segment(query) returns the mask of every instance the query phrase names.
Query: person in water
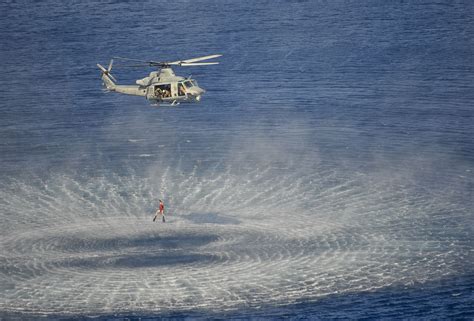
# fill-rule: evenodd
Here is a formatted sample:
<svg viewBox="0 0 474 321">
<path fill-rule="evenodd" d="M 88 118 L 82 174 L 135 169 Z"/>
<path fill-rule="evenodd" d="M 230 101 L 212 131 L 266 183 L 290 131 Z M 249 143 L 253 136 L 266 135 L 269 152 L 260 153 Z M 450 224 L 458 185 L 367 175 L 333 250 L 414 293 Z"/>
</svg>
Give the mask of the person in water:
<svg viewBox="0 0 474 321">
<path fill-rule="evenodd" d="M 159 205 L 154 217 L 153 221 L 153 223 L 160 214 L 162 217 L 162 222 L 165 222 L 164 205 L 163 201 L 161 200 L 159 200 Z"/>
</svg>

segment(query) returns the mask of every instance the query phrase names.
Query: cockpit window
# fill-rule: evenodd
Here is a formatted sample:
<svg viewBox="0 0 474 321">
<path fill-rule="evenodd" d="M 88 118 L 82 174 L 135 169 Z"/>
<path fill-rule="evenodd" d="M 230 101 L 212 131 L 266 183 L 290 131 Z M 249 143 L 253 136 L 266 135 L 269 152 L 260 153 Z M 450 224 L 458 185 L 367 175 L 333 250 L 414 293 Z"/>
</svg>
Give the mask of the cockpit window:
<svg viewBox="0 0 474 321">
<path fill-rule="evenodd" d="M 194 83 L 193 85 L 192 81 L 188 80 L 184 82 L 184 86 L 185 84 L 186 88 L 190 88 L 193 87 Z"/>
<path fill-rule="evenodd" d="M 183 83 L 179 82 L 181 83 L 178 83 L 178 96 L 182 96 L 186 95 L 186 91 L 184 86 Z"/>
</svg>

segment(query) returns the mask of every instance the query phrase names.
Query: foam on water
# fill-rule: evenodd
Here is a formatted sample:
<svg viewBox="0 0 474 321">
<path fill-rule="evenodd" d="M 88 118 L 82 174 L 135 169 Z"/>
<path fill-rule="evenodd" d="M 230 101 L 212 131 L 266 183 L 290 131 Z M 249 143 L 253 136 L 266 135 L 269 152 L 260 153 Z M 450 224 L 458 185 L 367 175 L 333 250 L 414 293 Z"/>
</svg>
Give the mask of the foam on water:
<svg viewBox="0 0 474 321">
<path fill-rule="evenodd" d="M 146 175 L 109 176 L 79 178 L 73 175 L 54 175 L 49 178 L 29 181 L 15 180 L 1 186 L 1 206 L 5 211 L 1 234 L 1 311 L 17 312 L 80 314 L 135 313 L 139 314 L 202 311 L 226 312 L 282 306 L 304 302 L 314 302 L 335 295 L 373 292 L 392 287 L 408 288 L 429 282 L 472 273 L 472 227 L 466 226 L 468 209 L 443 189 L 424 191 L 416 181 L 405 176 L 380 179 L 379 174 L 339 172 L 322 167 L 312 172 L 294 169 L 285 172 L 270 166 L 240 173 L 230 166 L 223 170 L 205 170 L 196 165 L 190 172 L 175 166 L 153 169 Z M 169 209 L 167 224 L 152 222 L 155 195 L 163 195 Z"/>
</svg>

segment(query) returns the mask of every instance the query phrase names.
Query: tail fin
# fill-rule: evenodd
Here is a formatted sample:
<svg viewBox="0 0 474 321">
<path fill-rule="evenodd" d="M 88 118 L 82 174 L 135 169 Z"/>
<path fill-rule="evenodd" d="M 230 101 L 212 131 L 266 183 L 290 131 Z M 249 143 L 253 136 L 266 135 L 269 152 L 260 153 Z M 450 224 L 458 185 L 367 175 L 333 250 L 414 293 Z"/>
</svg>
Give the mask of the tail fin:
<svg viewBox="0 0 474 321">
<path fill-rule="evenodd" d="M 115 82 L 117 81 L 113 75 L 110 72 L 112 68 L 113 63 L 113 59 L 112 59 L 109 64 L 108 68 L 107 69 L 98 63 L 97 65 L 101 71 L 102 72 L 101 77 L 107 89 L 113 91 L 115 90 L 116 84 Z"/>
</svg>

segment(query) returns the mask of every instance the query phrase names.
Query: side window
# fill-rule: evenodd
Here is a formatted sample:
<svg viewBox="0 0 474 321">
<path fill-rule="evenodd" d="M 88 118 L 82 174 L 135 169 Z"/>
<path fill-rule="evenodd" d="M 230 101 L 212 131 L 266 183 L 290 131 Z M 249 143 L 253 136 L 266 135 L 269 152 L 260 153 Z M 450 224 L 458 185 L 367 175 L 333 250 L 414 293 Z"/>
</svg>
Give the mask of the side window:
<svg viewBox="0 0 474 321">
<path fill-rule="evenodd" d="M 178 96 L 184 96 L 186 95 L 186 91 L 184 86 L 183 83 L 178 83 Z"/>
<path fill-rule="evenodd" d="M 171 85 L 169 84 L 163 84 L 161 85 L 156 85 L 155 88 L 155 96 L 160 99 L 167 98 L 171 97 Z"/>
</svg>

